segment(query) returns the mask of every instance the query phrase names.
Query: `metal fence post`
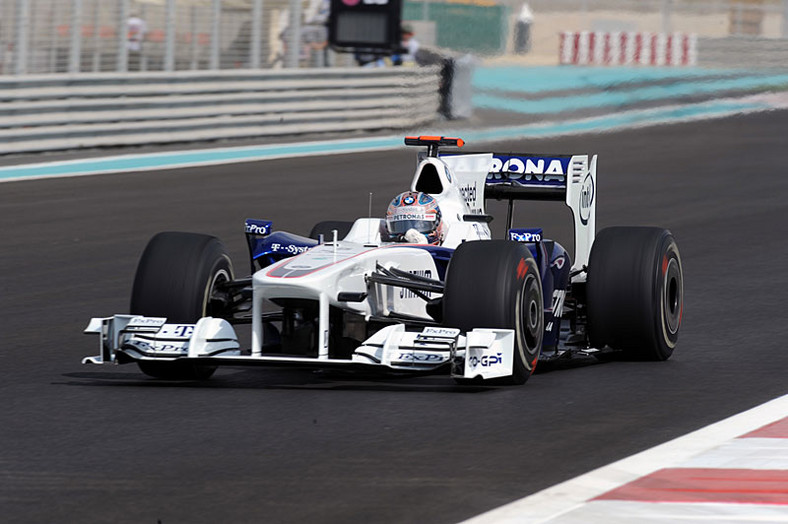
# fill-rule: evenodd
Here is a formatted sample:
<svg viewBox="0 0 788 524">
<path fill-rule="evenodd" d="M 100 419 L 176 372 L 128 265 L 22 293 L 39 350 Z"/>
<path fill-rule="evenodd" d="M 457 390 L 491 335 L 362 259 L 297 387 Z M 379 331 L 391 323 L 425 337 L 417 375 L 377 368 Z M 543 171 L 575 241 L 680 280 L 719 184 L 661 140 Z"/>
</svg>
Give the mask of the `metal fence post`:
<svg viewBox="0 0 788 524">
<path fill-rule="evenodd" d="M 148 71 L 148 56 L 145 50 L 144 41 L 141 54 L 140 52 L 139 63 L 140 61 L 139 68 L 140 71 Z M 144 20 L 148 20 L 147 15 L 147 9 L 146 11 L 147 4 L 138 4 L 139 10 L 139 16 Z"/>
<path fill-rule="evenodd" d="M 37 0 L 28 0 L 28 6 L 27 33 L 28 37 L 27 44 L 27 73 L 32 74 L 39 73 L 37 59 L 38 61 L 37 50 L 37 42 L 39 31 L 38 18 L 37 13 L 41 5 L 37 5 Z"/>
<path fill-rule="evenodd" d="M 198 29 L 197 6 L 190 6 L 190 25 L 191 29 L 190 54 L 190 69 L 195 70 L 199 69 L 198 58 Z"/>
<path fill-rule="evenodd" d="M 289 22 L 287 30 L 285 65 L 286 68 L 297 68 L 299 65 L 301 38 L 301 0 L 289 0 Z"/>
<path fill-rule="evenodd" d="M 116 22 L 117 26 L 116 36 L 117 52 L 117 64 L 116 68 L 118 72 L 126 72 L 128 67 L 127 22 L 129 15 L 129 0 L 118 0 L 118 14 Z"/>
<path fill-rule="evenodd" d="M 262 27 L 263 5 L 263 0 L 253 0 L 252 9 L 252 26 L 250 48 L 250 61 L 249 68 L 256 69 L 260 68 L 261 62 L 261 47 Z"/>
<path fill-rule="evenodd" d="M 58 72 L 57 63 L 57 43 L 58 39 L 57 26 L 57 22 L 60 18 L 59 9 L 61 3 L 55 2 L 50 5 L 50 15 L 52 22 L 50 27 L 49 44 L 49 55 L 48 72 L 53 73 Z M 1 13 L 0 18 L 2 18 Z"/>
<path fill-rule="evenodd" d="M 69 60 L 68 73 L 79 73 L 81 66 L 81 36 L 82 14 L 82 8 L 83 4 L 82 0 L 72 0 L 72 10 L 70 34 L 70 43 Z"/>
<path fill-rule="evenodd" d="M 92 43 L 93 50 L 92 63 L 92 71 L 97 73 L 100 69 L 102 52 L 101 54 L 101 49 L 99 37 L 100 29 L 99 31 L 100 21 L 100 3 L 96 1 L 93 5 L 93 11 L 91 19 L 91 22 L 93 26 Z"/>
<path fill-rule="evenodd" d="M 28 32 L 30 12 L 29 11 L 29 0 L 17 0 L 16 8 L 17 10 L 16 24 L 15 53 L 15 65 L 14 70 L 15 74 L 22 75 L 27 73 L 28 57 Z"/>
<path fill-rule="evenodd" d="M 176 7 L 175 0 L 166 0 L 165 11 L 165 45 L 164 66 L 164 70 L 169 72 L 175 70 L 175 48 L 176 26 Z"/>
<path fill-rule="evenodd" d="M 209 69 L 220 69 L 220 51 L 221 45 L 220 41 L 221 15 L 221 0 L 213 0 L 212 4 L 211 47 L 210 54 Z"/>
</svg>

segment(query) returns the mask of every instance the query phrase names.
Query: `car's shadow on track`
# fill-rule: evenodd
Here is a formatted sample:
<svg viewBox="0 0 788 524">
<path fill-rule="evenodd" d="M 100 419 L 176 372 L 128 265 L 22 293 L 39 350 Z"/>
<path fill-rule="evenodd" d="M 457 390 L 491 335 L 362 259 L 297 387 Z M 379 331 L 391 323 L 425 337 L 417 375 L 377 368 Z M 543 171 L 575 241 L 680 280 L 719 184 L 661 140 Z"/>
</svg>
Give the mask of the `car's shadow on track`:
<svg viewBox="0 0 788 524">
<path fill-rule="evenodd" d="M 304 370 L 241 369 L 228 367 L 221 369 L 209 380 L 164 380 L 150 378 L 132 368 L 127 372 L 93 371 L 66 373 L 61 375 L 69 380 L 55 384 L 75 386 L 166 388 L 261 389 L 298 390 L 374 391 L 457 393 L 483 393 L 509 387 L 480 382 L 468 384 L 457 384 L 449 376 L 411 376 L 393 377 L 389 375 L 352 373 L 333 370 L 324 371 Z M 541 362 L 534 373 L 539 374 L 594 365 L 610 361 L 626 361 L 620 354 L 613 353 L 600 358 L 578 358 Z"/>
<path fill-rule="evenodd" d="M 604 353 L 594 357 L 590 356 L 577 356 L 570 358 L 559 358 L 554 360 L 540 361 L 535 370 L 534 374 L 550 373 L 549 372 L 590 366 L 613 361 L 622 361 L 627 360 L 617 353 Z"/>
<path fill-rule="evenodd" d="M 68 381 L 55 383 L 55 385 L 101 387 L 182 388 L 219 389 L 263 389 L 296 390 L 373 391 L 420 392 L 450 393 L 480 393 L 494 391 L 502 387 L 485 384 L 456 384 L 447 376 L 434 376 L 394 378 L 390 377 L 354 375 L 345 373 L 298 370 L 279 371 L 239 370 L 228 368 L 219 373 L 209 380 L 163 380 L 150 378 L 138 372 L 106 372 L 98 371 L 66 373 L 62 375 Z"/>
</svg>

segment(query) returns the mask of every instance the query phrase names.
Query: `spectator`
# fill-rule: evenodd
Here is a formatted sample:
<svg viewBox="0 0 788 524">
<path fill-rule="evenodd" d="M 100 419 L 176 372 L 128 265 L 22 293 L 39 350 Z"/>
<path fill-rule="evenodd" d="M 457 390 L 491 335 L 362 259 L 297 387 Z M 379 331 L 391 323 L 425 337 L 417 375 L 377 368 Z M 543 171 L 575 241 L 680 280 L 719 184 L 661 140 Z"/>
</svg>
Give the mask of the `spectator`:
<svg viewBox="0 0 788 524">
<path fill-rule="evenodd" d="M 301 32 L 302 44 L 307 51 L 307 56 L 310 67 L 324 67 L 328 66 L 328 58 L 327 54 L 328 48 L 328 33 L 325 25 L 313 24 L 303 26 Z"/>
<path fill-rule="evenodd" d="M 368 49 L 357 49 L 354 53 L 354 58 L 359 66 L 364 67 L 381 67 L 385 65 L 384 61 L 381 55 L 378 53 Z"/>
<path fill-rule="evenodd" d="M 518 16 L 515 28 L 515 34 L 514 51 L 518 54 L 525 54 L 530 51 L 531 45 L 531 28 L 534 18 L 531 10 L 527 3 L 524 3 L 521 8 L 520 12 Z"/>
<path fill-rule="evenodd" d="M 14 59 L 14 44 L 10 42 L 6 44 L 0 41 L 0 74 L 9 74 L 13 72 L 12 67 Z"/>
<path fill-rule="evenodd" d="M 135 13 L 132 13 L 127 22 L 127 44 L 129 71 L 140 71 L 142 46 L 147 30 L 146 22 Z"/>
<path fill-rule="evenodd" d="M 416 54 L 419 50 L 420 44 L 416 38 L 412 26 L 406 24 L 401 27 L 401 46 L 404 52 L 400 54 L 396 54 L 392 56 L 392 63 L 395 65 L 412 65 L 416 63 Z"/>
</svg>

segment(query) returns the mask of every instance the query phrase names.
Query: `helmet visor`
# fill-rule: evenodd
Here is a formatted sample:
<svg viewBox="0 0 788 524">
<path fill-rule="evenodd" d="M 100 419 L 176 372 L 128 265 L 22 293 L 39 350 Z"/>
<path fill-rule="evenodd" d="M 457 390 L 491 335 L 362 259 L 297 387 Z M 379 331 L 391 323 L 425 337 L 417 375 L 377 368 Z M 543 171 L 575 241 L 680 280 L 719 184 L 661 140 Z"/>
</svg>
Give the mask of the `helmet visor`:
<svg viewBox="0 0 788 524">
<path fill-rule="evenodd" d="M 388 229 L 391 234 L 398 235 L 406 233 L 409 229 L 414 229 L 419 232 L 425 234 L 433 232 L 435 230 L 436 224 L 434 220 L 419 220 L 409 219 L 407 220 L 387 220 Z"/>
</svg>

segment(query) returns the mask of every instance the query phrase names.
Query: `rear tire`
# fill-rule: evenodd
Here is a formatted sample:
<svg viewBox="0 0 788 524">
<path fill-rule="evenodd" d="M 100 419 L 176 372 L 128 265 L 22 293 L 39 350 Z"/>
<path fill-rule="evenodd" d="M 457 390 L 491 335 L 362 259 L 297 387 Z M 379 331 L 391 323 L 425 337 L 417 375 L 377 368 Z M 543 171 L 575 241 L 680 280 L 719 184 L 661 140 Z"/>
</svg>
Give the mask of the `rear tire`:
<svg viewBox="0 0 788 524">
<path fill-rule="evenodd" d="M 132 292 L 130 309 L 131 314 L 166 317 L 170 323 L 195 323 L 201 318 L 207 316 L 221 317 L 227 315 L 226 302 L 216 289 L 217 284 L 233 280 L 232 263 L 224 245 L 215 237 L 199 234 L 175 232 L 163 232 L 154 236 L 148 244 L 138 264 Z M 201 380 L 209 378 L 216 370 L 216 366 L 205 366 L 183 361 L 165 362 L 137 362 L 142 372 L 155 378 Z"/>
<path fill-rule="evenodd" d="M 312 229 L 308 237 L 318 241 L 321 234 L 324 236 L 324 241 L 328 242 L 333 241 L 333 230 L 337 230 L 337 238 L 340 240 L 344 238 L 350 231 L 353 225 L 353 222 L 347 221 L 323 221 L 316 224 Z"/>
<path fill-rule="evenodd" d="M 671 233 L 664 229 L 649 227 L 611 227 L 603 230 L 597 235 L 590 255 L 587 280 L 588 334 L 591 345 L 596 348 L 609 347 L 623 352 L 629 359 L 663 361 L 671 356 L 676 344 L 683 314 L 683 272 L 678 247 Z"/>
<path fill-rule="evenodd" d="M 443 324 L 466 331 L 479 327 L 488 328 L 513 329 L 515 333 L 514 363 L 512 376 L 494 380 L 496 383 L 514 385 L 524 384 L 534 371 L 540 354 L 544 330 L 544 310 L 541 281 L 536 262 L 526 245 L 504 240 L 467 241 L 458 247 L 452 257 L 447 270 L 443 302 Z M 468 381 L 459 379 L 460 384 Z"/>
</svg>

